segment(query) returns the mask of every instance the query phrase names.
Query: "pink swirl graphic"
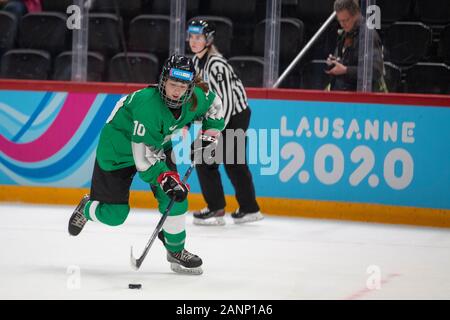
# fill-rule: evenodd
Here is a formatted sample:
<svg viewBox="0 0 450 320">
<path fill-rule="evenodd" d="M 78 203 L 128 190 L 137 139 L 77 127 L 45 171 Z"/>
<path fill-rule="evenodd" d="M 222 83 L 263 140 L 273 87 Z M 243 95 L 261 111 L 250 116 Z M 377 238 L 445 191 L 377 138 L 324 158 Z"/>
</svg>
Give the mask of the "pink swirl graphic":
<svg viewBox="0 0 450 320">
<path fill-rule="evenodd" d="M 15 143 L 8 140 L 0 135 L 0 148 L 6 155 L 15 160 L 25 162 L 37 162 L 48 158 L 57 153 L 60 149 L 64 147 L 76 132 L 89 110 L 96 97 L 96 94 L 74 93 L 70 93 L 67 98 L 61 110 L 55 120 L 45 133 L 35 140 L 27 143 Z"/>
</svg>

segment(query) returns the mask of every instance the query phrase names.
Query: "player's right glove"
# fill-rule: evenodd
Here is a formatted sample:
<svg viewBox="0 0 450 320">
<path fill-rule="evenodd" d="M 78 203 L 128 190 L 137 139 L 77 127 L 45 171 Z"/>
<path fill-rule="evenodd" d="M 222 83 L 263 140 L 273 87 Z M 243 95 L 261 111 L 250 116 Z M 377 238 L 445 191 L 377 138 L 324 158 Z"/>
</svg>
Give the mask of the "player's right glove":
<svg viewBox="0 0 450 320">
<path fill-rule="evenodd" d="M 215 157 L 215 150 L 218 144 L 218 139 L 220 135 L 220 131 L 210 130 L 202 131 L 200 135 L 191 145 L 191 161 L 195 162 L 196 164 L 200 164 L 204 161 L 208 163 Z"/>
<path fill-rule="evenodd" d="M 159 184 L 163 190 L 170 198 L 176 202 L 181 202 L 185 200 L 187 196 L 190 189 L 189 185 L 182 182 L 177 172 L 173 171 L 168 171 L 160 174 L 157 180 Z"/>
</svg>

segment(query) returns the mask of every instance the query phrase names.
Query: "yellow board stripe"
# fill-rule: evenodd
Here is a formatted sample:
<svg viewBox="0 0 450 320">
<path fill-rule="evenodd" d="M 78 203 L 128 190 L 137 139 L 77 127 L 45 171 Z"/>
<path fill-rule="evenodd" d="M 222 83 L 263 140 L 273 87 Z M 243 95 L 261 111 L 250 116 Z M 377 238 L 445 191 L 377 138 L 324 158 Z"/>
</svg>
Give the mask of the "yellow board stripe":
<svg viewBox="0 0 450 320">
<path fill-rule="evenodd" d="M 323 219 L 332 219 L 382 223 L 415 225 L 450 228 L 450 210 L 381 205 L 375 204 L 309 200 L 257 197 L 263 213 L 271 215 Z M 23 202 L 27 203 L 77 205 L 83 194 L 90 192 L 88 189 L 11 186 L 0 185 L 0 201 L 7 202 Z M 157 208 L 157 203 L 151 191 L 131 191 L 130 206 L 136 208 Z M 189 207 L 191 211 L 203 208 L 205 204 L 201 194 L 189 194 Z M 234 210 L 239 206 L 233 196 L 226 196 L 228 213 Z"/>
</svg>

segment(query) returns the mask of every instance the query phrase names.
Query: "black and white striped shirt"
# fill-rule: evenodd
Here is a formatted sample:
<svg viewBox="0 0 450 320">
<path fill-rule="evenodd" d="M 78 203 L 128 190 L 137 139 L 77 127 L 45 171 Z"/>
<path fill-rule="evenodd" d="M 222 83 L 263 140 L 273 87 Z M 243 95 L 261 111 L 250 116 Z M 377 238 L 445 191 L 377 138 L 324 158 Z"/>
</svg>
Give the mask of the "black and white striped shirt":
<svg viewBox="0 0 450 320">
<path fill-rule="evenodd" d="M 199 74 L 203 81 L 207 83 L 212 91 L 216 93 L 221 98 L 223 106 L 225 126 L 229 123 L 230 117 L 239 113 L 248 108 L 247 96 L 243 85 L 240 79 L 236 75 L 233 69 L 221 55 L 214 54 L 210 55 L 206 54 L 202 59 L 198 59 L 197 56 L 193 56 L 193 60 L 197 74 Z"/>
</svg>

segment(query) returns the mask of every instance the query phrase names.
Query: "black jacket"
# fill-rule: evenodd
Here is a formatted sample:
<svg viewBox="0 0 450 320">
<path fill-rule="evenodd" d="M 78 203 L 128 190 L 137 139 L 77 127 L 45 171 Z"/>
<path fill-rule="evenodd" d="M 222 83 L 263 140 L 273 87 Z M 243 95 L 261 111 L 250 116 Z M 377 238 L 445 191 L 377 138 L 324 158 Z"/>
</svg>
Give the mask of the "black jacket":
<svg viewBox="0 0 450 320">
<path fill-rule="evenodd" d="M 339 58 L 342 64 L 347 67 L 347 74 L 340 76 L 332 76 L 330 90 L 351 91 L 356 91 L 358 82 L 359 39 L 360 29 L 358 22 L 353 29 L 353 30 L 347 33 L 343 32 L 338 36 L 337 45 L 334 56 Z M 374 29 L 373 46 L 373 60 L 372 91 L 379 92 L 384 90 L 383 69 L 383 48 L 378 34 Z"/>
</svg>

